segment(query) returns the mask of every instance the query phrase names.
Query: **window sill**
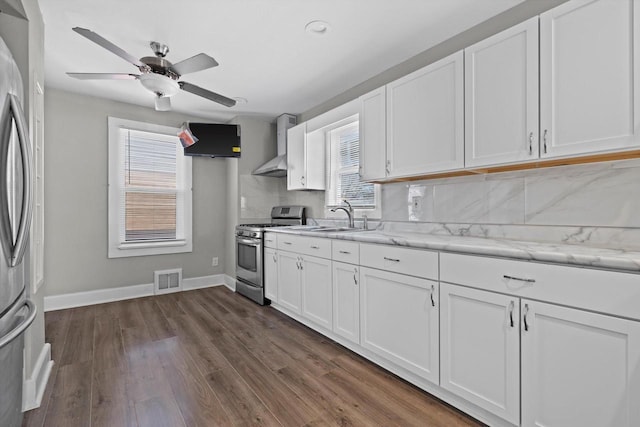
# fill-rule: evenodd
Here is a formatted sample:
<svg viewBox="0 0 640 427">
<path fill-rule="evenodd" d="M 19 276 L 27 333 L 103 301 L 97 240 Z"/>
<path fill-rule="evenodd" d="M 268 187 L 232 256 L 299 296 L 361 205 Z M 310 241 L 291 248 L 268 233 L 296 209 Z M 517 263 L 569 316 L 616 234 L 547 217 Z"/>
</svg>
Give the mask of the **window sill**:
<svg viewBox="0 0 640 427">
<path fill-rule="evenodd" d="M 186 240 L 182 239 L 181 240 L 161 241 L 138 242 L 134 243 L 121 243 L 118 247 L 119 250 L 146 249 L 153 248 L 175 247 L 184 246 L 187 244 Z"/>
<path fill-rule="evenodd" d="M 162 255 L 192 252 L 192 242 L 189 240 L 173 240 L 171 241 L 163 241 L 136 243 L 119 243 L 109 247 L 108 254 L 108 258 L 119 258 L 156 255 Z"/>
</svg>

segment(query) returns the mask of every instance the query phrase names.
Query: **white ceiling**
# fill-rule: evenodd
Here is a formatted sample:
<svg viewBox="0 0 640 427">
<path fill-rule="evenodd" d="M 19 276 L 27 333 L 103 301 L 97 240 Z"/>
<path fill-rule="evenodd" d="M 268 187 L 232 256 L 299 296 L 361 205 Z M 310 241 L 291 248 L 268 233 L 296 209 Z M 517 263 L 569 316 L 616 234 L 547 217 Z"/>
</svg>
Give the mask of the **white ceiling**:
<svg viewBox="0 0 640 427">
<path fill-rule="evenodd" d="M 299 114 L 409 58 L 517 4 L 523 0 L 173 0 L 39 0 L 45 23 L 45 52 L 46 86 L 154 108 L 154 96 L 137 81 L 81 81 L 67 76 L 65 72 L 139 72 L 134 66 L 71 30 L 75 25 L 92 30 L 136 57 L 153 56 L 148 43 L 153 40 L 171 47 L 166 59 L 175 63 L 201 52 L 207 53 L 221 63 L 218 67 L 186 75 L 181 79 L 229 97 L 245 97 L 249 102 L 228 108 L 183 91 L 172 97 L 173 110 L 215 120 L 227 120 L 239 114 L 254 114 L 271 117 L 284 113 Z M 305 25 L 314 19 L 329 22 L 330 30 L 322 36 L 305 33 Z"/>
</svg>

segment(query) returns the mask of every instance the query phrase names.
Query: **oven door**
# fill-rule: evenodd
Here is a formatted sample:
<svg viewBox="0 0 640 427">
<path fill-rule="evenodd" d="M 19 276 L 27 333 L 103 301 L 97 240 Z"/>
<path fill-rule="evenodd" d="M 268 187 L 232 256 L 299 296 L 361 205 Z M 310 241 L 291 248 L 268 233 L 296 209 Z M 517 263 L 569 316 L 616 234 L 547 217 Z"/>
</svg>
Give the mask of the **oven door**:
<svg viewBox="0 0 640 427">
<path fill-rule="evenodd" d="M 238 236 L 236 236 L 236 277 L 248 283 L 258 287 L 263 287 L 262 276 L 262 243 L 260 239 L 254 239 Z"/>
</svg>

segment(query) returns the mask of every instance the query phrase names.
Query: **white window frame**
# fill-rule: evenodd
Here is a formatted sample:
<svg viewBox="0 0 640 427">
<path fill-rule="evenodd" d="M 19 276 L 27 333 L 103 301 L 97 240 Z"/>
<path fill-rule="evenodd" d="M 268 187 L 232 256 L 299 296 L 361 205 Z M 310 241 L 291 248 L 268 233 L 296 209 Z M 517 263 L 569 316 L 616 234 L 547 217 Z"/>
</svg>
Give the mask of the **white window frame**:
<svg viewBox="0 0 640 427">
<path fill-rule="evenodd" d="M 111 117 L 108 118 L 108 258 L 116 258 L 192 252 L 192 157 L 184 156 L 182 146 L 178 143 L 176 149 L 178 177 L 178 184 L 184 191 L 183 209 L 178 209 L 176 217 L 176 228 L 181 239 L 143 242 L 121 242 L 121 231 L 125 225 L 121 223 L 122 219 L 120 212 L 122 208 L 120 193 L 124 185 L 124 146 L 120 130 L 127 129 L 162 134 L 176 137 L 180 129 L 172 127 Z"/>
<path fill-rule="evenodd" d="M 323 132 L 325 136 L 326 158 L 326 180 L 325 203 L 325 216 L 328 218 L 342 219 L 346 215 L 341 211 L 333 212 L 330 210 L 334 207 L 328 197 L 337 183 L 337 172 L 334 168 L 331 157 L 332 144 L 331 137 L 331 132 L 336 129 L 359 122 L 359 114 L 355 114 L 348 117 L 343 118 L 323 127 L 317 131 Z M 357 207 L 353 206 L 354 218 L 361 218 L 366 215 L 370 219 L 379 219 L 381 216 L 381 193 L 379 184 L 374 184 L 374 195 L 375 207 L 371 208 Z"/>
</svg>

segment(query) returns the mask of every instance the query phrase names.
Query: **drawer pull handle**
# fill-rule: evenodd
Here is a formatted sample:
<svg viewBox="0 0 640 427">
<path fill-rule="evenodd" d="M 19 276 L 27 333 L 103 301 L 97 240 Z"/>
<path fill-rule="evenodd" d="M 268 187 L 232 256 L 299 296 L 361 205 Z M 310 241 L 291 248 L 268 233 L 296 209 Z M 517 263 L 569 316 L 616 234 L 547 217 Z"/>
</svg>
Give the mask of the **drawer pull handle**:
<svg viewBox="0 0 640 427">
<path fill-rule="evenodd" d="M 287 245 L 291 245 L 293 243 L 285 241 L 283 243 Z"/>
<path fill-rule="evenodd" d="M 385 260 L 395 262 L 400 262 L 400 259 L 394 259 L 392 258 L 384 257 Z"/>
<path fill-rule="evenodd" d="M 319 246 L 317 245 L 311 245 L 310 248 L 315 249 L 319 249 Z"/>
<path fill-rule="evenodd" d="M 515 305 L 514 301 L 511 301 L 510 304 L 509 309 L 510 325 L 513 329 L 514 325 L 514 321 L 513 317 L 514 305 Z"/>
<path fill-rule="evenodd" d="M 508 275 L 503 275 L 504 278 L 509 280 L 513 280 L 520 281 L 528 283 L 535 283 L 536 280 L 535 279 L 523 278 L 516 277 Z"/>
<path fill-rule="evenodd" d="M 340 250 L 339 253 L 344 254 L 351 254 L 351 252 L 342 250 Z"/>
<path fill-rule="evenodd" d="M 523 316 L 524 330 L 527 331 L 529 330 L 529 327 L 527 319 L 529 308 L 528 304 L 525 304 L 524 309 Z"/>
<path fill-rule="evenodd" d="M 434 285 L 431 285 L 431 291 L 430 296 L 432 307 L 435 307 L 434 295 L 435 289 Z"/>
</svg>

